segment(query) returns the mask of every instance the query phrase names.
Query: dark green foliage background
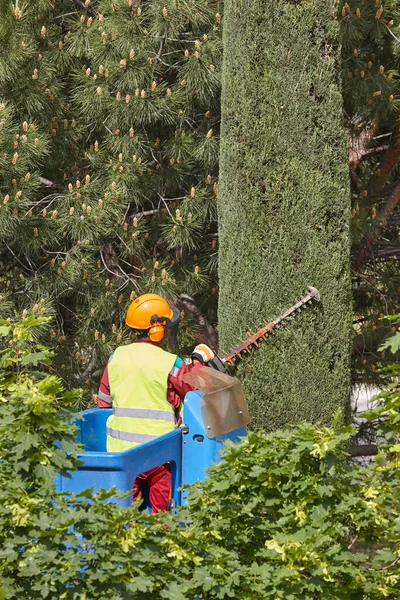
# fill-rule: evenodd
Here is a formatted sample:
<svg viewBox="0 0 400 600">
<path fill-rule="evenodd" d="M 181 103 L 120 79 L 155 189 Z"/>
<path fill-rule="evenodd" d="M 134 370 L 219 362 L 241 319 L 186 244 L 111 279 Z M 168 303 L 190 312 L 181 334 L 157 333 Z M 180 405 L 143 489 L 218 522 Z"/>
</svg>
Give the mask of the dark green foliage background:
<svg viewBox="0 0 400 600">
<path fill-rule="evenodd" d="M 251 0 L 228 0 L 225 4 L 223 81 L 219 204 L 220 261 L 219 266 L 220 288 L 219 313 L 220 347 L 226 349 L 249 330 L 261 325 L 264 318 L 271 320 L 295 302 L 311 284 L 321 291 L 322 302 L 299 315 L 273 339 L 269 339 L 259 351 L 245 358 L 235 373 L 243 383 L 255 426 L 271 430 L 301 419 L 329 422 L 338 406 L 348 410 L 350 379 L 349 366 L 351 319 L 351 298 L 349 256 L 349 233 L 350 201 L 346 147 L 342 121 L 342 100 L 339 82 L 339 28 L 332 3 L 320 0 L 297 3 Z"/>
<path fill-rule="evenodd" d="M 51 368 L 71 387 L 77 384 L 86 390 L 85 404 L 97 390 L 101 373 L 115 347 L 130 340 L 125 321 L 126 310 L 134 297 L 147 292 L 160 293 L 184 309 L 182 294 L 211 322 L 215 321 L 217 300 L 217 251 L 216 210 L 220 113 L 221 13 L 219 0 L 93 0 L 89 3 L 66 0 L 21 1 L 17 4 L 0 2 L 0 318 L 25 313 L 54 316 L 49 339 L 41 341 L 53 344 L 57 351 Z M 190 352 L 198 339 L 197 321 L 190 330 L 191 318 L 186 313 L 178 340 L 179 352 Z"/>
</svg>

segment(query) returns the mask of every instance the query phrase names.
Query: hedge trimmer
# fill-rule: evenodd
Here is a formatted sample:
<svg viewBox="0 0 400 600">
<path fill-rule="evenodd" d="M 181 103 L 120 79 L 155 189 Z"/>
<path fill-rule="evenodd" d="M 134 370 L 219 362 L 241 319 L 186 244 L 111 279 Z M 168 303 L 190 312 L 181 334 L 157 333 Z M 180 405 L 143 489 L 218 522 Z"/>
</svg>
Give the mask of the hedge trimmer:
<svg viewBox="0 0 400 600">
<path fill-rule="evenodd" d="M 231 351 L 220 359 L 224 363 L 228 363 L 233 365 L 236 357 L 242 358 L 242 354 L 246 352 L 250 353 L 251 349 L 259 346 L 259 342 L 262 340 L 266 340 L 268 334 L 274 335 L 276 327 L 285 320 L 290 318 L 304 306 L 313 300 L 320 301 L 320 294 L 318 290 L 312 286 L 308 286 L 308 293 L 272 322 L 265 322 L 264 326 L 257 330 L 254 334 L 248 333 L 248 337 L 244 340 L 241 340 L 239 345 L 231 349 Z"/>
</svg>

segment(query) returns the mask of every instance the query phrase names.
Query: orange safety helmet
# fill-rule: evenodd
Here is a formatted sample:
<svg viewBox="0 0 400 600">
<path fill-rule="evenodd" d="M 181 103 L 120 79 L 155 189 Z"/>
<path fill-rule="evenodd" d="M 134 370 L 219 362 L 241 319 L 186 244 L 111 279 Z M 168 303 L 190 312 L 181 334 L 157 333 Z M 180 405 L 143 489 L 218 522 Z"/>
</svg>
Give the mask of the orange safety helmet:
<svg viewBox="0 0 400 600">
<path fill-rule="evenodd" d="M 179 322 L 180 314 L 179 310 L 174 306 L 170 306 L 166 300 L 159 295 L 150 293 L 139 296 L 131 303 L 127 311 L 126 318 L 126 324 L 131 328 L 141 330 L 148 330 L 148 336 L 151 341 L 156 342 L 161 342 L 165 335 L 165 328 L 173 330 L 177 330 Z"/>
</svg>

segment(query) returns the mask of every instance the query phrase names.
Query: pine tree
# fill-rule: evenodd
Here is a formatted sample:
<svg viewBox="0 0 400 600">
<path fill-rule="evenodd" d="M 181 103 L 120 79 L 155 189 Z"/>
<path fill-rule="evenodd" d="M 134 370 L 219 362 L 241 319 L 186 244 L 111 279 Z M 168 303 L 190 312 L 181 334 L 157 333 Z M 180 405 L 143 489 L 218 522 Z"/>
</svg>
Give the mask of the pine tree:
<svg viewBox="0 0 400 600">
<path fill-rule="evenodd" d="M 400 246 L 398 239 L 400 188 L 398 184 L 400 148 L 398 111 L 399 107 L 399 91 L 398 74 L 400 41 L 397 34 L 400 14 L 400 1 L 357 0 L 342 3 L 338 15 L 341 29 L 342 51 L 342 69 L 346 132 L 349 140 L 349 157 L 352 191 L 353 292 L 355 315 L 355 337 L 353 347 L 353 379 L 360 381 L 378 380 L 377 362 L 386 360 L 377 349 L 393 324 L 381 319 L 385 315 L 398 312 L 400 308 L 398 291 L 400 284 L 398 265 Z"/>
<path fill-rule="evenodd" d="M 302 313 L 288 326 L 250 355 L 244 357 L 237 371 L 245 387 L 254 425 L 272 429 L 304 419 L 330 422 L 337 408 L 342 408 L 345 417 L 349 410 L 351 305 L 349 224 L 350 220 L 350 192 L 338 67 L 339 26 L 334 12 L 335 4 L 320 0 L 304 2 L 247 2 L 235 0 L 226 2 L 224 21 L 224 66 L 222 84 L 222 109 L 219 212 L 220 276 L 219 323 L 222 347 L 234 343 L 252 327 L 259 326 L 264 318 L 271 320 L 301 296 L 308 285 L 315 285 L 321 293 L 322 303 Z"/>
<path fill-rule="evenodd" d="M 216 205 L 218 162 L 219 104 L 221 47 L 219 2 L 187 0 L 143 1 L 138 0 L 54 1 L 43 0 L 2 4 L 0 19 L 0 85 L 2 101 L 0 140 L 0 228 L 2 236 L 0 289 L 2 305 L 12 310 L 53 313 L 54 321 L 50 335 L 57 349 L 54 368 L 70 384 L 97 385 L 96 378 L 114 347 L 128 339 L 123 315 L 134 296 L 144 292 L 156 292 L 173 299 L 181 295 L 212 320 L 216 309 Z M 181 347 L 194 342 L 196 333 L 184 326 Z"/>
</svg>

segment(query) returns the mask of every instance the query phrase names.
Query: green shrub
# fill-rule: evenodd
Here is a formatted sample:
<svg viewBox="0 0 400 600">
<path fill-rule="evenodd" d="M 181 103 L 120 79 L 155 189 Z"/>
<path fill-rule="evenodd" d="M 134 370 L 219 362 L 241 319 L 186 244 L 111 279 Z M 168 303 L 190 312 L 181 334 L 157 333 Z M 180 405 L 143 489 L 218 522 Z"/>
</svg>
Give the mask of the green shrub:
<svg viewBox="0 0 400 600">
<path fill-rule="evenodd" d="M 200 598 L 269 598 L 291 600 L 379 600 L 383 598 L 398 599 L 400 591 L 400 469 L 400 400 L 399 369 L 396 363 L 388 372 L 387 388 L 377 399 L 376 407 L 363 415 L 374 426 L 380 452 L 368 466 L 352 460 L 347 449 L 355 429 L 348 426 L 325 428 L 305 423 L 266 435 L 252 432 L 241 444 L 229 444 L 225 449 L 223 461 L 212 468 L 206 481 L 197 485 L 189 497 L 191 518 L 206 549 L 209 567 L 209 593 L 199 594 Z M 395 333 L 385 342 L 385 348 L 397 353 L 400 345 L 399 335 Z M 218 585 L 224 591 L 218 595 Z"/>
<path fill-rule="evenodd" d="M 63 392 L 61 381 L 54 376 L 43 376 L 40 362 L 47 353 L 43 347 L 38 348 L 34 340 L 45 319 L 30 316 L 21 323 L 1 321 L 0 334 L 4 343 L 0 356 L 3 369 L 0 388 L 0 598 L 10 600 L 40 598 L 78 600 L 126 598 L 147 598 L 151 600 L 162 597 L 173 598 L 173 593 L 166 595 L 162 591 L 177 585 L 178 573 L 171 569 L 171 561 L 176 561 L 174 551 L 185 557 L 186 573 L 190 568 L 190 552 L 185 552 L 183 542 L 178 546 L 174 539 L 181 536 L 180 526 L 170 515 L 152 516 L 139 514 L 137 506 L 122 508 L 106 501 L 116 490 L 105 491 L 95 494 L 89 489 L 79 494 L 64 495 L 55 491 L 54 481 L 57 474 L 78 468 L 80 447 L 75 443 L 76 428 L 72 423 L 74 413 L 71 406 L 79 392 Z M 163 523 L 169 526 L 167 535 Z"/>
<path fill-rule="evenodd" d="M 385 597 L 396 599 L 399 593 L 398 572 L 400 520 L 398 515 L 400 484 L 398 473 L 398 455 L 388 463 L 382 454 L 368 469 L 351 463 L 345 448 L 353 433 L 350 427 L 337 430 L 320 428 L 303 423 L 292 430 L 279 431 L 266 435 L 253 431 L 242 444 L 229 446 L 224 453 L 224 461 L 212 469 L 208 480 L 190 495 L 191 515 L 200 539 L 207 540 L 207 567 L 203 568 L 204 578 L 208 568 L 214 577 L 212 593 L 204 598 L 272 598 L 289 600 L 344 599 L 370 600 Z M 216 587 L 225 585 L 225 595 L 217 596 Z"/>
<path fill-rule="evenodd" d="M 79 447 L 72 441 L 76 429 L 70 423 L 69 397 L 63 394 L 58 379 L 47 376 L 38 383 L 26 372 L 0 386 L 0 599 L 31 600 L 39 598 L 77 600 L 194 600 L 228 599 L 257 600 L 264 598 L 288 600 L 397 600 L 399 596 L 400 520 L 399 513 L 400 481 L 398 437 L 400 433 L 400 388 L 391 389 L 381 406 L 367 414 L 383 440 L 376 460 L 367 467 L 352 462 L 346 449 L 354 432 L 351 427 L 324 428 L 306 423 L 268 434 L 252 432 L 242 443 L 226 445 L 222 462 L 212 467 L 206 480 L 192 487 L 189 506 L 180 510 L 177 517 L 167 514 L 150 515 L 139 513 L 137 507 L 125 508 L 106 502 L 113 491 L 65 496 L 56 493 L 52 483 L 55 472 L 77 466 Z M 18 352 L 18 341 L 3 354 Z"/>
<path fill-rule="evenodd" d="M 272 430 L 303 419 L 330 423 L 337 408 L 342 407 L 346 416 L 349 406 L 350 372 L 351 299 L 349 249 L 350 195 L 345 135 L 343 129 L 339 61 L 339 28 L 332 3 L 321 0 L 302 2 L 226 1 L 224 15 L 224 50 L 219 200 L 220 276 L 219 315 L 220 347 L 226 349 L 252 328 L 262 325 L 264 319 L 271 320 L 290 306 L 312 285 L 321 290 L 322 304 L 297 317 L 292 324 L 240 364 L 236 374 L 244 385 L 254 426 Z"/>
</svg>

